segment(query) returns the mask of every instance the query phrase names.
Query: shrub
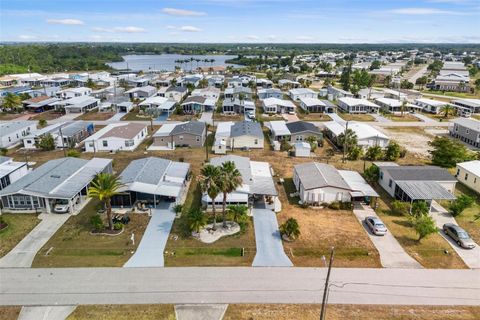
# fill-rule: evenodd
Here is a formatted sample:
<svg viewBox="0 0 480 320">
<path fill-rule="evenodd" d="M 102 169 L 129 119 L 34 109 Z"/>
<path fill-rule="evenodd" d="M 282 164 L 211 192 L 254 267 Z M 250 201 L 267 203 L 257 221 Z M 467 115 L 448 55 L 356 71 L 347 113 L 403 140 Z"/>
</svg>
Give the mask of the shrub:
<svg viewBox="0 0 480 320">
<path fill-rule="evenodd" d="M 353 146 L 348 150 L 348 154 L 347 156 L 348 160 L 354 161 L 359 159 L 361 158 L 363 154 L 363 150 L 362 148 L 357 146 Z"/>
<path fill-rule="evenodd" d="M 336 201 L 331 203 L 328 206 L 328 208 L 335 210 L 340 210 L 341 207 L 340 202 Z"/>
<path fill-rule="evenodd" d="M 373 146 L 368 148 L 366 153 L 365 156 L 366 159 L 372 161 L 379 160 L 383 158 L 383 151 L 381 147 L 377 145 L 378 146 Z"/>
<path fill-rule="evenodd" d="M 298 238 L 299 234 L 300 236 L 300 231 L 299 226 L 297 220 L 293 218 L 289 218 L 285 223 L 280 226 L 280 232 L 285 235 L 292 240 Z"/>
<path fill-rule="evenodd" d="M 8 149 L 6 148 L 0 148 L 0 155 L 5 156 L 7 155 L 8 151 Z"/>
<path fill-rule="evenodd" d="M 73 157 L 77 158 L 80 157 L 80 152 L 78 150 L 74 149 L 71 149 L 66 152 L 67 157 Z"/>
<path fill-rule="evenodd" d="M 123 224 L 119 222 L 115 222 L 117 223 L 114 223 L 113 228 L 114 226 L 114 230 L 122 230 L 123 226 Z"/>
<path fill-rule="evenodd" d="M 456 216 L 460 214 L 467 208 L 471 206 L 474 202 L 474 198 L 471 197 L 467 195 L 461 195 L 454 201 L 450 204 L 449 209 L 450 210 L 452 215 Z"/>
<path fill-rule="evenodd" d="M 398 200 L 394 200 L 391 204 L 392 213 L 396 215 L 405 215 L 409 214 L 409 212 L 410 204 L 407 202 L 403 202 Z"/>
<path fill-rule="evenodd" d="M 99 231 L 104 229 L 104 225 L 101 217 L 97 214 L 95 214 L 90 218 L 90 222 L 95 231 Z"/>
<path fill-rule="evenodd" d="M 179 213 L 183 210 L 183 205 L 181 204 L 176 204 L 173 209 L 174 209 L 174 212 L 178 214 Z"/>
</svg>

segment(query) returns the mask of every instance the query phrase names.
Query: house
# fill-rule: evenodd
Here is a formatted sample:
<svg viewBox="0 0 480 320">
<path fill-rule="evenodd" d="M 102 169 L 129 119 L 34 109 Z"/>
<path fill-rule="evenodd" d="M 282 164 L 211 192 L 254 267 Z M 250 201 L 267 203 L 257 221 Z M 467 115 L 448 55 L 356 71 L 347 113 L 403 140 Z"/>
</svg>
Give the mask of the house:
<svg viewBox="0 0 480 320">
<path fill-rule="evenodd" d="M 269 98 L 273 98 L 282 99 L 283 97 L 283 93 L 280 89 L 274 88 L 268 88 L 266 89 L 258 89 L 257 91 L 257 95 L 260 100 L 266 99 Z"/>
<path fill-rule="evenodd" d="M 313 205 L 322 205 L 323 203 L 342 202 L 365 201 L 369 202 L 369 198 L 378 196 L 371 186 L 366 183 L 359 173 L 354 171 L 338 170 L 332 166 L 327 164 L 315 162 L 305 163 L 294 166 L 293 181 L 300 198 L 301 203 Z"/>
<path fill-rule="evenodd" d="M 267 98 L 263 100 L 262 99 L 262 104 L 264 112 L 269 114 L 274 113 L 294 113 L 296 108 L 295 104 L 292 101 L 288 100 L 284 100 L 276 98 Z"/>
<path fill-rule="evenodd" d="M 224 84 L 225 80 L 225 77 L 222 75 L 211 75 L 206 77 L 208 82 L 208 86 L 212 86 L 216 88 L 222 88 Z"/>
<path fill-rule="evenodd" d="M 248 99 L 246 100 L 251 100 L 253 96 L 252 90 L 247 87 L 243 87 L 239 86 L 241 87 L 226 88 L 224 94 L 224 99 L 238 99 L 243 100 Z"/>
<path fill-rule="evenodd" d="M 311 146 L 309 143 L 305 142 L 297 142 L 293 144 L 294 153 L 295 157 L 310 157 L 311 153 Z"/>
<path fill-rule="evenodd" d="M 335 112 L 336 108 L 336 105 L 326 100 L 321 100 L 317 98 L 300 98 L 300 106 L 304 111 L 317 113 L 315 112 L 324 113 L 331 113 Z"/>
<path fill-rule="evenodd" d="M 187 87 L 189 84 L 195 86 L 193 87 L 198 87 L 200 83 L 200 82 L 203 78 L 203 75 L 188 75 L 181 78 L 177 81 L 177 85 L 184 86 L 182 87 Z"/>
<path fill-rule="evenodd" d="M 133 103 L 129 101 L 126 101 L 116 104 L 116 108 L 117 112 L 122 113 L 126 113 L 130 112 L 133 108 Z"/>
<path fill-rule="evenodd" d="M 278 83 L 279 87 L 284 88 L 298 88 L 302 85 L 297 81 L 295 81 L 288 79 L 281 79 L 277 81 L 279 82 Z"/>
<path fill-rule="evenodd" d="M 1 212 L 44 213 L 70 213 L 75 214 L 79 212 L 89 200 L 88 193 L 89 186 L 96 175 L 103 172 L 112 173 L 112 159 L 95 158 L 88 160 L 77 158 L 66 157 L 49 161 L 37 168 L 0 191 L 0 197 L 3 207 Z"/>
<path fill-rule="evenodd" d="M 348 129 L 352 130 L 355 134 L 357 138 L 357 145 L 366 148 L 378 145 L 383 148 L 387 147 L 390 141 L 390 138 L 375 128 L 367 124 L 353 121 L 348 121 Z M 324 123 L 326 136 L 335 144 L 339 147 L 339 144 L 337 140 L 339 135 L 343 134 L 345 132 L 347 124 L 333 121 Z"/>
<path fill-rule="evenodd" d="M 18 86 L 14 87 L 4 88 L 0 89 L 0 97 L 4 97 L 8 95 L 8 94 L 19 95 L 23 93 L 27 93 L 27 92 L 31 91 L 31 87 L 27 86 Z"/>
<path fill-rule="evenodd" d="M 443 91 L 468 92 L 471 90 L 469 83 L 471 78 L 467 75 L 463 75 L 456 73 L 444 73 L 446 74 L 441 74 L 436 77 L 431 83 L 426 86 L 434 90 Z"/>
<path fill-rule="evenodd" d="M 76 88 L 70 88 L 62 90 L 61 90 L 55 93 L 58 98 L 67 99 L 78 97 L 86 96 L 90 96 L 92 93 L 92 89 L 85 87 L 78 87 Z"/>
<path fill-rule="evenodd" d="M 196 89 L 192 91 L 191 96 L 199 96 L 204 97 L 209 99 L 213 99 L 215 102 L 219 99 L 221 94 L 221 90 L 219 88 L 213 87 L 205 87 L 207 88 L 202 88 Z"/>
<path fill-rule="evenodd" d="M 144 76 L 136 77 L 136 76 L 132 78 L 127 78 L 127 82 L 129 86 L 134 87 L 144 87 L 149 86 L 149 83 L 154 80 L 153 77 L 146 75 Z"/>
<path fill-rule="evenodd" d="M 28 174 L 29 170 L 26 162 L 21 162 L 13 161 L 13 159 L 8 157 L 0 156 L 0 190 L 4 189 L 9 185 L 15 182 L 24 176 Z"/>
<path fill-rule="evenodd" d="M 402 112 L 402 106 L 403 108 L 403 112 L 417 112 L 422 110 L 422 107 L 415 104 L 408 103 L 407 101 L 401 101 L 396 99 L 386 98 L 379 98 L 375 100 L 375 103 L 380 106 L 383 111 L 390 113 L 397 113 Z"/>
<path fill-rule="evenodd" d="M 208 111 L 216 109 L 215 108 L 216 103 L 215 99 L 211 98 L 207 98 L 203 96 L 188 96 L 181 105 L 185 113 L 190 114 L 200 113 L 204 111 Z"/>
<path fill-rule="evenodd" d="M 56 110 L 65 110 L 65 113 L 69 114 L 70 113 L 84 113 L 96 108 L 99 106 L 100 100 L 89 96 L 79 96 L 66 99 L 67 100 L 62 100 L 52 103 Z"/>
<path fill-rule="evenodd" d="M 134 151 L 143 141 L 147 137 L 148 131 L 146 124 L 138 123 L 130 123 L 126 122 L 124 123 L 113 123 L 108 125 L 86 139 L 85 140 L 85 151 L 90 152 L 107 151 L 111 152 L 122 151 Z"/>
<path fill-rule="evenodd" d="M 299 101 L 301 97 L 302 98 L 316 98 L 318 97 L 318 93 L 310 89 L 306 88 L 298 88 L 294 89 L 291 89 L 288 91 L 289 95 L 290 98 L 295 101 Z"/>
<path fill-rule="evenodd" d="M 173 123 L 165 123 L 160 129 L 154 133 L 153 137 L 154 141 L 148 150 L 156 150 L 175 149 L 176 146 L 189 147 L 202 147 L 205 142 L 207 132 L 205 123 L 198 121 L 189 121 L 191 122 Z"/>
<path fill-rule="evenodd" d="M 35 97 L 25 100 L 23 100 L 22 103 L 25 109 L 36 113 L 41 112 L 48 110 L 50 110 L 54 108 L 54 103 L 59 101 L 59 98 L 53 98 L 46 95 L 43 95 Z"/>
<path fill-rule="evenodd" d="M 256 109 L 255 104 L 254 102 L 249 100 L 231 99 L 225 99 L 222 103 L 222 112 L 226 114 L 245 114 L 245 113 L 250 111 L 254 113 L 255 114 Z"/>
<path fill-rule="evenodd" d="M 286 121 L 282 120 L 278 120 L 280 121 L 272 121 L 265 123 L 265 125 L 270 131 L 270 136 L 273 141 L 290 141 L 290 138 L 291 134 L 286 124 Z"/>
<path fill-rule="evenodd" d="M 384 91 L 371 88 L 362 88 L 364 89 L 360 89 L 357 94 L 359 98 L 370 100 L 371 99 L 375 100 L 376 99 L 380 98 L 384 98 L 385 94 L 385 92 Z"/>
<path fill-rule="evenodd" d="M 272 88 L 273 86 L 273 81 L 269 80 L 270 79 L 261 78 L 257 78 L 256 82 L 256 86 L 258 87 L 267 88 Z"/>
<path fill-rule="evenodd" d="M 420 92 L 406 89 L 383 89 L 384 91 L 384 97 L 386 98 L 390 98 L 392 99 L 413 101 L 422 97 L 422 95 Z"/>
<path fill-rule="evenodd" d="M 37 145 L 44 136 L 51 134 L 55 142 L 55 146 L 58 148 L 75 148 L 82 141 L 94 132 L 94 123 L 83 121 L 70 121 L 68 122 L 64 122 L 53 124 L 41 129 L 36 130 L 23 138 L 24 148 L 32 150 L 37 149 Z"/>
<path fill-rule="evenodd" d="M 350 92 L 342 89 L 341 88 L 337 88 L 332 86 L 328 86 L 327 89 L 327 94 L 328 100 L 332 101 L 337 100 L 340 98 L 346 98 L 344 97 L 352 98 L 354 97 L 353 93 Z"/>
<path fill-rule="evenodd" d="M 227 205 L 234 204 L 242 204 L 250 208 L 257 202 L 264 204 L 266 208 L 271 209 L 277 212 L 281 210 L 281 204 L 278 199 L 278 195 L 272 175 L 272 169 L 269 163 L 266 162 L 252 161 L 248 158 L 234 155 L 211 158 L 210 163 L 215 166 L 220 166 L 224 163 L 229 161 L 233 162 L 240 173 L 242 177 L 242 185 L 238 187 L 235 191 L 227 194 Z M 212 199 L 205 192 L 202 196 L 202 205 L 208 210 L 212 203 Z M 223 194 L 220 193 L 214 200 L 217 207 L 221 208 L 223 201 Z"/>
<path fill-rule="evenodd" d="M 456 99 L 451 101 L 455 108 L 457 108 L 458 114 L 464 115 L 468 116 L 472 114 L 476 114 L 480 113 L 480 99 Z"/>
<path fill-rule="evenodd" d="M 188 93 L 188 89 L 186 87 L 176 86 L 170 86 L 163 90 L 160 90 L 157 94 L 158 96 L 167 98 L 167 99 L 175 101 L 176 103 L 180 103 Z"/>
<path fill-rule="evenodd" d="M 338 99 L 338 104 L 339 108 L 348 113 L 379 113 L 380 106 L 376 105 L 376 104 L 365 99 L 351 98 L 344 97 Z"/>
<path fill-rule="evenodd" d="M 463 62 L 449 61 L 443 61 L 443 66 L 439 73 L 440 75 L 444 75 L 452 73 L 455 73 L 464 76 L 469 76 L 469 72 L 467 68 Z"/>
<path fill-rule="evenodd" d="M 264 147 L 264 135 L 261 126 L 258 122 L 244 121 L 239 122 L 218 122 L 213 149 L 216 154 L 225 154 L 227 150 L 242 149 L 256 149 L 254 148 L 263 149 Z"/>
<path fill-rule="evenodd" d="M 400 166 L 396 163 L 384 162 L 373 162 L 379 169 L 379 178 L 378 182 L 389 195 L 398 200 L 411 203 L 419 200 L 423 200 L 430 204 L 434 200 L 456 200 L 453 194 L 457 180 L 445 169 L 432 166 Z"/>
<path fill-rule="evenodd" d="M 32 121 L 9 121 L 0 123 L 0 148 L 8 148 L 16 145 L 22 141 L 28 135 L 36 130 L 36 122 Z"/>
<path fill-rule="evenodd" d="M 480 121 L 472 118 L 460 118 L 453 120 L 454 125 L 449 130 L 451 136 L 456 138 L 476 148 L 480 148 Z"/>
<path fill-rule="evenodd" d="M 186 193 L 187 184 L 187 180 L 190 170 L 190 164 L 182 162 L 177 162 L 156 157 L 148 157 L 132 161 L 122 172 L 119 177 L 122 184 L 118 194 L 112 197 L 112 207 L 130 208 L 139 202 L 144 203 L 151 207 L 155 208 L 163 202 L 170 202 L 181 203 L 183 195 Z"/>
<path fill-rule="evenodd" d="M 138 105 L 146 107 L 146 111 L 154 117 L 158 117 L 158 116 L 166 113 L 167 117 L 175 111 L 176 101 L 165 97 L 154 96 L 146 99 Z"/>
<path fill-rule="evenodd" d="M 152 86 L 148 85 L 147 86 L 137 87 L 135 87 L 129 90 L 124 93 L 125 94 L 131 99 L 145 99 L 149 97 L 154 96 L 157 92 L 157 88 Z"/>
<path fill-rule="evenodd" d="M 414 104 L 420 106 L 423 110 L 423 111 L 435 114 L 438 114 L 443 110 L 441 109 L 449 103 L 441 101 L 431 99 L 421 98 L 419 99 L 415 99 Z"/>
<path fill-rule="evenodd" d="M 459 182 L 465 185 L 478 194 L 480 194 L 480 160 L 475 160 L 459 163 L 457 163 L 456 168 L 456 172 L 455 176 Z"/>
<path fill-rule="evenodd" d="M 296 121 L 294 122 L 290 122 L 286 123 L 286 127 L 287 127 L 290 133 L 290 138 L 289 142 L 292 144 L 299 142 L 307 141 L 311 137 L 315 137 L 318 143 L 323 140 L 323 136 L 318 127 L 313 124 L 309 122 L 303 121 Z"/>
<path fill-rule="evenodd" d="M 65 75 L 63 76 L 56 76 L 50 77 L 40 81 L 41 86 L 58 87 L 62 87 L 70 85 L 72 82 L 73 81 L 67 77 L 69 76 Z"/>
</svg>

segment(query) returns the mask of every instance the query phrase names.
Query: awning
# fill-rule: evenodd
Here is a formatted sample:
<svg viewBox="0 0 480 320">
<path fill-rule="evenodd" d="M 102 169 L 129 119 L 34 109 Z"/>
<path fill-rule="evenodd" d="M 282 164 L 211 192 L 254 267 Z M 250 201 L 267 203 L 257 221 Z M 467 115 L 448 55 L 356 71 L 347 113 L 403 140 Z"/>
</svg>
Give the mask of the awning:
<svg viewBox="0 0 480 320">
<path fill-rule="evenodd" d="M 397 186 L 413 200 L 454 200 L 457 198 L 438 183 L 434 181 L 396 181 Z"/>
<path fill-rule="evenodd" d="M 367 196 L 372 197 L 379 197 L 378 193 L 370 186 L 358 172 L 354 171 L 342 170 L 338 170 L 339 173 L 345 181 L 352 191 L 349 193 L 353 197 L 363 197 Z"/>
</svg>

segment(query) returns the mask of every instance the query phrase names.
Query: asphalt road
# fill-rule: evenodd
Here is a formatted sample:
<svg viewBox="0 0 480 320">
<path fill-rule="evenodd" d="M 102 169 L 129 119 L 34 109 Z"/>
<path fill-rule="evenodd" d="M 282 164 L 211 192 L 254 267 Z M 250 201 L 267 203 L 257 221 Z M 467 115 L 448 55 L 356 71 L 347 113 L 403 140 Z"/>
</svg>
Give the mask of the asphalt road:
<svg viewBox="0 0 480 320">
<path fill-rule="evenodd" d="M 0 305 L 38 305 L 106 304 L 197 303 L 320 303 L 324 286 L 325 268 L 257 267 L 229 267 L 207 268 L 196 267 L 192 268 L 70 268 L 48 269 L 5 268 L 0 271 Z M 333 268 L 328 303 L 343 304 L 430 305 L 480 305 L 480 270 L 401 269 Z"/>
</svg>

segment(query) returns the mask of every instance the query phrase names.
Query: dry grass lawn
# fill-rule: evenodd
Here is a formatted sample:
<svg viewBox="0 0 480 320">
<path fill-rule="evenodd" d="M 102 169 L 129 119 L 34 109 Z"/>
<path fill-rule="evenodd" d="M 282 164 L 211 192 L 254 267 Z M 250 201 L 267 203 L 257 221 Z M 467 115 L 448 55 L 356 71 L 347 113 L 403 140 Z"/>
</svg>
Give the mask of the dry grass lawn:
<svg viewBox="0 0 480 320">
<path fill-rule="evenodd" d="M 156 319 L 175 320 L 175 313 L 173 305 L 165 304 L 159 304 L 155 305 L 100 305 L 78 306 L 66 320 L 88 320 L 92 319 L 99 320 L 139 320 Z"/>
<path fill-rule="evenodd" d="M 109 119 L 117 113 L 113 112 L 99 112 L 98 110 L 94 110 L 83 114 L 75 118 L 75 120 L 80 120 L 91 121 L 95 120 L 100 121 L 104 121 Z"/>
<path fill-rule="evenodd" d="M 1 306 L 0 309 L 0 320 L 17 320 L 20 312 L 21 308 L 20 306 Z"/>
<path fill-rule="evenodd" d="M 475 199 L 475 203 L 471 207 L 466 209 L 459 215 L 455 218 L 458 224 L 467 231 L 474 240 L 478 245 L 480 242 L 480 195 L 472 191 L 460 183 L 457 183 L 455 192 L 457 196 L 464 194 L 471 196 Z"/>
<path fill-rule="evenodd" d="M 338 115 L 342 118 L 347 121 L 365 121 L 363 122 L 375 121 L 375 119 L 372 115 L 366 114 L 352 114 L 340 112 L 338 112 Z"/>
<path fill-rule="evenodd" d="M 307 121 L 329 121 L 333 120 L 327 115 L 329 114 L 317 113 L 311 113 L 307 114 L 302 112 L 297 112 L 297 115 L 300 120 Z"/>
<path fill-rule="evenodd" d="M 215 112 L 213 116 L 213 119 L 216 121 L 243 121 L 244 119 L 244 115 L 242 114 L 236 114 L 232 115 L 220 113 Z"/>
<path fill-rule="evenodd" d="M 383 116 L 395 122 L 418 122 L 422 121 L 418 118 L 412 115 L 407 112 L 405 112 L 403 116 L 400 114 L 387 114 Z"/>
<path fill-rule="evenodd" d="M 20 113 L 14 113 L 0 112 L 0 121 L 7 121 L 15 119 L 22 116 L 23 115 L 25 114 Z"/>
<path fill-rule="evenodd" d="M 8 227 L 0 231 L 0 257 L 2 257 L 6 254 L 18 244 L 40 221 L 35 214 L 2 214 L 2 218 L 8 223 Z"/>
<path fill-rule="evenodd" d="M 346 319 L 351 320 L 412 320 L 472 320 L 479 319 L 480 307 L 470 307 L 406 306 L 387 306 L 365 305 L 329 305 L 327 309 L 326 320 L 342 320 Z M 229 305 L 225 315 L 224 320 L 242 319 L 255 320 L 310 320 L 319 319 L 320 311 L 320 305 L 301 305 L 297 304 L 287 305 L 281 304 L 273 305 Z"/>
<path fill-rule="evenodd" d="M 57 112 L 54 110 L 49 110 L 44 112 L 36 114 L 29 118 L 32 120 L 40 120 L 42 119 L 47 121 L 56 119 L 64 115 L 64 113 L 58 112 Z"/>
</svg>

